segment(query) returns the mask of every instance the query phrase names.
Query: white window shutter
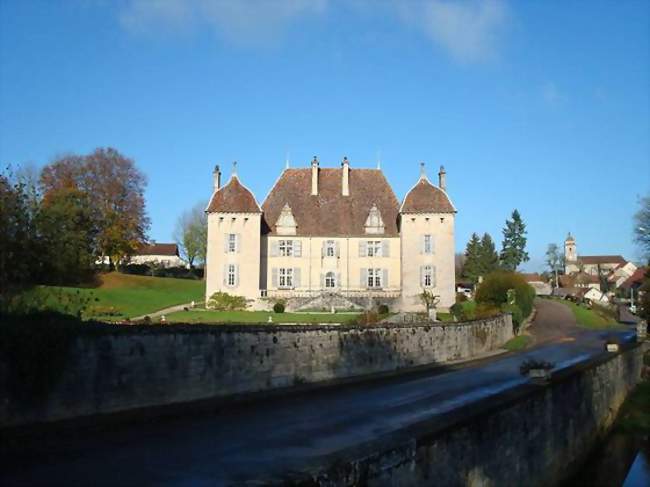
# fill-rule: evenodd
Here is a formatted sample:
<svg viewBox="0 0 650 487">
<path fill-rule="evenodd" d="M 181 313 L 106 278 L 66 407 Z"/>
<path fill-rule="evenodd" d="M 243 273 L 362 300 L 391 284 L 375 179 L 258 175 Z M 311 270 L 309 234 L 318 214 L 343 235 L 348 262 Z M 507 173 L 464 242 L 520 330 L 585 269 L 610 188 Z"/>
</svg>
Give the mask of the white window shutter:
<svg viewBox="0 0 650 487">
<path fill-rule="evenodd" d="M 271 256 L 273 257 L 277 257 L 279 253 L 279 249 L 278 242 L 276 241 L 271 241 Z"/>
<path fill-rule="evenodd" d="M 299 240 L 295 240 L 294 239 L 293 244 L 294 249 L 293 249 L 295 258 L 296 257 L 301 257 L 302 255 L 302 242 Z"/>
<path fill-rule="evenodd" d="M 340 257 L 340 246 L 338 241 L 336 241 L 335 244 L 335 253 L 336 257 Z"/>
<path fill-rule="evenodd" d="M 236 287 L 239 286 L 239 265 L 237 264 L 235 264 L 235 282 L 234 286 Z"/>
<path fill-rule="evenodd" d="M 437 267 L 433 266 L 431 268 L 431 282 L 432 287 L 436 287 L 437 286 L 436 281 L 436 268 Z"/>
<path fill-rule="evenodd" d="M 235 237 L 235 248 L 237 253 L 241 252 L 240 251 L 241 243 L 241 234 L 236 234 Z"/>
<path fill-rule="evenodd" d="M 272 268 L 272 280 L 271 284 L 273 288 L 277 288 L 278 286 L 278 269 L 276 268 Z"/>
<path fill-rule="evenodd" d="M 431 254 L 434 254 L 435 252 L 435 237 L 432 235 L 430 236 L 431 240 Z"/>
<path fill-rule="evenodd" d="M 420 250 L 420 254 L 425 254 L 425 235 L 422 235 L 420 240 L 421 240 Z"/>
<path fill-rule="evenodd" d="M 360 271 L 360 280 L 361 288 L 367 288 L 368 286 L 368 272 L 366 268 L 362 268 Z"/>
<path fill-rule="evenodd" d="M 365 257 L 367 254 L 366 242 L 365 241 L 361 241 L 360 243 L 359 241 L 359 257 Z"/>
<path fill-rule="evenodd" d="M 224 265 L 223 268 L 223 282 L 224 286 L 227 286 L 228 284 L 228 265 Z"/>
<path fill-rule="evenodd" d="M 293 287 L 298 289 L 301 285 L 301 269 L 299 268 L 294 268 L 293 273 Z"/>
<path fill-rule="evenodd" d="M 387 269 L 383 269 L 382 282 L 382 288 L 387 288 L 388 286 L 388 271 Z"/>
<path fill-rule="evenodd" d="M 225 233 L 227 234 L 224 234 L 224 252 L 227 253 L 229 252 L 229 234 Z"/>
<path fill-rule="evenodd" d="M 390 242 L 387 240 L 383 240 L 382 243 L 382 256 L 385 257 L 390 257 Z"/>
</svg>

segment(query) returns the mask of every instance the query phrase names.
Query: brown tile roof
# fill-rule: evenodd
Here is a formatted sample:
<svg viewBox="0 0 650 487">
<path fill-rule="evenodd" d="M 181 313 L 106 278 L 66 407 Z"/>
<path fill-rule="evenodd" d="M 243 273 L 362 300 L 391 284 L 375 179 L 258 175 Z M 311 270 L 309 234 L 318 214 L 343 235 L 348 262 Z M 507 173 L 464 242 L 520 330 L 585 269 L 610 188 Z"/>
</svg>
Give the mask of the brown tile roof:
<svg viewBox="0 0 650 487">
<path fill-rule="evenodd" d="M 385 226 L 384 236 L 398 236 L 397 224 L 399 203 L 393 191 L 380 169 L 360 169 L 350 168 L 349 177 L 350 196 L 342 196 L 342 169 L 332 168 L 319 168 L 318 196 L 311 196 L 311 168 L 285 169 L 262 205 L 266 231 L 275 235 L 275 225 L 283 207 L 288 203 L 297 224 L 296 235 L 342 236 L 354 235 L 361 236 L 365 235 L 365 223 L 373 203 L 378 208 Z"/>
<path fill-rule="evenodd" d="M 610 264 L 614 263 L 619 264 L 624 264 L 627 262 L 622 256 L 618 255 L 605 255 L 601 256 L 578 256 L 578 262 L 581 262 L 583 264 L 593 265 L 602 264 Z"/>
<path fill-rule="evenodd" d="M 427 178 L 421 177 L 416 184 L 407 194 L 400 210 L 403 213 L 455 213 L 456 211 L 449 199 L 446 193 L 439 188 L 430 183 Z"/>
<path fill-rule="evenodd" d="M 557 276 L 561 287 L 568 287 L 583 286 L 589 284 L 598 284 L 600 281 L 598 277 L 585 273 L 578 273 L 573 275 L 563 275 Z"/>
<path fill-rule="evenodd" d="M 641 285 L 645 277 L 645 273 L 647 272 L 647 267 L 638 267 L 635 271 L 631 276 L 622 283 L 620 287 L 627 289 Z"/>
<path fill-rule="evenodd" d="M 527 282 L 545 282 L 543 278 L 537 273 L 521 273 L 521 274 L 526 281 Z"/>
<path fill-rule="evenodd" d="M 177 244 L 173 243 L 154 243 L 142 246 L 136 250 L 135 255 L 155 255 L 178 256 L 178 249 Z"/>
<path fill-rule="evenodd" d="M 205 210 L 209 213 L 215 212 L 234 213 L 260 213 L 261 210 L 252 192 L 240 183 L 238 176 L 233 176 L 227 184 L 223 186 L 213 194 L 207 209 Z"/>
</svg>

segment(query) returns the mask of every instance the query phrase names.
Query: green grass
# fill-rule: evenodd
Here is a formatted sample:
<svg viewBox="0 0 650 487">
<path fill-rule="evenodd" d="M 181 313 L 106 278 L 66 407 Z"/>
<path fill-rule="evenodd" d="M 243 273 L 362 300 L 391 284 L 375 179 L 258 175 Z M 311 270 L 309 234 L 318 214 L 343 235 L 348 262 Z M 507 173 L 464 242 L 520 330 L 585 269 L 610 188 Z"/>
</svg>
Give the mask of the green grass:
<svg viewBox="0 0 650 487">
<path fill-rule="evenodd" d="M 519 351 L 527 348 L 532 341 L 532 337 L 528 335 L 520 335 L 511 339 L 504 344 L 503 348 L 509 351 Z"/>
<path fill-rule="evenodd" d="M 191 310 L 173 313 L 166 316 L 167 322 L 174 323 L 192 323 L 215 324 L 231 323 L 235 324 L 242 323 L 267 323 L 270 315 L 273 319 L 273 323 L 344 323 L 357 318 L 359 314 L 327 313 L 278 313 L 259 311 L 228 311 Z"/>
<path fill-rule="evenodd" d="M 642 436 L 646 436 L 650 435 L 650 380 L 639 383 L 627 398 L 619 414 L 616 427 L 623 432 Z"/>
<path fill-rule="evenodd" d="M 437 320 L 441 321 L 442 322 L 454 322 L 454 318 L 452 314 L 451 313 L 437 312 L 436 315 Z"/>
<path fill-rule="evenodd" d="M 621 327 L 618 323 L 609 316 L 604 313 L 593 310 L 581 305 L 565 300 L 557 300 L 571 309 L 576 319 L 577 324 L 586 328 L 595 329 L 607 329 Z"/>
<path fill-rule="evenodd" d="M 28 292 L 24 298 L 26 302 L 40 303 L 49 309 L 75 313 L 79 302 L 86 302 L 81 314 L 84 319 L 93 318 L 97 319 L 118 320 L 148 314 L 167 307 L 204 299 L 204 282 L 199 280 L 164 278 L 111 273 L 100 275 L 101 285 L 95 288 L 82 288 L 47 286 L 39 286 Z"/>
</svg>

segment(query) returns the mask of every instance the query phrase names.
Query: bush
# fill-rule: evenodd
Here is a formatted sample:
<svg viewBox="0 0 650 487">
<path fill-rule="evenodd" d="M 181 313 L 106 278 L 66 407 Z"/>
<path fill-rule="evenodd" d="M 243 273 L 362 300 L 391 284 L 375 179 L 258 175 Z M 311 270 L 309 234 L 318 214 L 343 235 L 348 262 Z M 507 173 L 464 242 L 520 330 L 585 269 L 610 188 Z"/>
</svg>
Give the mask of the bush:
<svg viewBox="0 0 650 487">
<path fill-rule="evenodd" d="M 375 324 L 379 322 L 381 318 L 376 312 L 372 311 L 366 311 L 354 320 L 350 324 L 363 325 L 368 325 Z"/>
<path fill-rule="evenodd" d="M 224 292 L 215 292 L 209 299 L 206 305 L 207 308 L 219 311 L 238 311 L 245 310 L 248 305 L 245 297 L 232 295 Z"/>
<path fill-rule="evenodd" d="M 509 304 L 501 306 L 502 311 L 508 313 L 512 314 L 512 319 L 515 332 L 518 332 L 520 326 L 524 319 L 523 313 L 519 307 L 515 304 Z"/>
<path fill-rule="evenodd" d="M 461 293 L 460 292 L 456 293 L 456 303 L 462 303 L 468 300 L 468 298 L 465 293 Z"/>
<path fill-rule="evenodd" d="M 381 315 L 385 315 L 389 314 L 389 307 L 385 304 L 380 304 L 378 307 L 378 314 Z"/>
<path fill-rule="evenodd" d="M 451 312 L 457 321 L 466 321 L 473 320 L 478 318 L 477 313 L 478 310 L 476 302 L 467 300 L 467 301 L 455 303 L 450 309 Z"/>
<path fill-rule="evenodd" d="M 499 309 L 508 304 L 508 290 L 514 289 L 514 303 L 520 310 L 524 318 L 529 316 L 533 309 L 533 303 L 535 296 L 535 290 L 525 280 L 520 274 L 512 272 L 497 271 L 487 275 L 476 291 L 476 299 L 477 303 L 482 303 L 491 305 Z"/>
<path fill-rule="evenodd" d="M 273 307 L 273 311 L 276 313 L 284 313 L 285 309 L 285 304 L 282 302 L 276 302 Z"/>
<path fill-rule="evenodd" d="M 493 317 L 498 315 L 502 312 L 500 309 L 488 303 L 481 303 L 476 305 L 473 318 L 471 319 L 485 319 Z"/>
</svg>

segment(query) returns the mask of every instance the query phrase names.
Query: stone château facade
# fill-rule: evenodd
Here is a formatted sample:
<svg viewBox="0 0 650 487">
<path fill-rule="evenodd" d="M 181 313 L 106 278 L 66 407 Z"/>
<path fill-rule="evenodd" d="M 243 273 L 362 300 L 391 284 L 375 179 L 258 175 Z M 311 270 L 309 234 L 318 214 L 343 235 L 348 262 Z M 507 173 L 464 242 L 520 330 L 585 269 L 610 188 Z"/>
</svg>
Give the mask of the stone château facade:
<svg viewBox="0 0 650 487">
<path fill-rule="evenodd" d="M 368 307 L 383 303 L 395 310 L 421 311 L 425 308 L 419 296 L 425 289 L 440 297 L 439 308 L 447 309 L 455 302 L 454 251 L 454 222 L 456 210 L 446 192 L 444 167 L 440 169 L 438 187 L 429 181 L 422 165 L 420 177 L 400 204 L 381 169 L 355 169 L 345 157 L 340 168 L 322 168 L 315 157 L 309 168 L 285 168 L 260 207 L 252 192 L 241 183 L 234 168 L 229 182 L 222 186 L 219 166 L 214 171 L 214 191 L 208 206 L 208 244 L 206 274 L 206 298 L 219 291 L 252 299 L 256 308 L 267 307 L 277 299 L 285 299 L 292 309 Z"/>
</svg>

